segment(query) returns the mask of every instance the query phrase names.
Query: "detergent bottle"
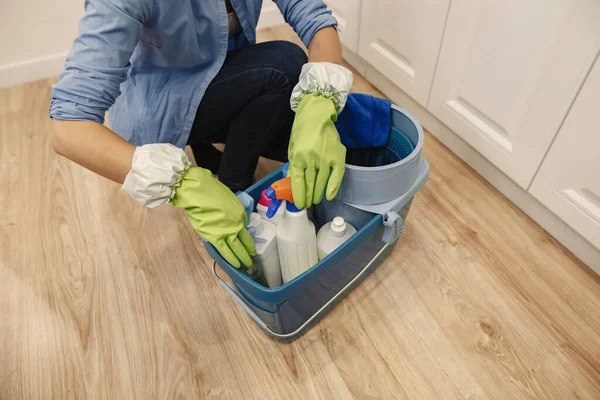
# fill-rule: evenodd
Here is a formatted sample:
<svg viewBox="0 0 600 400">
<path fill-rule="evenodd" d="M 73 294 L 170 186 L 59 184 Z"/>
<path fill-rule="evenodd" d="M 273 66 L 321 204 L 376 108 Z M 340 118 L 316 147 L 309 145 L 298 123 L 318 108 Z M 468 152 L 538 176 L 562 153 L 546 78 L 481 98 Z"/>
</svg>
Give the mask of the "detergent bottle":
<svg viewBox="0 0 600 400">
<path fill-rule="evenodd" d="M 253 262 L 262 270 L 262 274 L 269 288 L 274 288 L 282 285 L 282 281 L 276 236 L 277 227 L 267 220 L 265 220 L 257 213 L 252 213 L 249 226 L 254 228 L 254 234 L 253 236 L 256 248 L 256 254 L 253 258 Z"/>
<path fill-rule="evenodd" d="M 318 256 L 315 225 L 309 220 L 306 209 L 298 209 L 294 204 L 291 189 L 291 178 L 285 178 L 274 183 L 266 192 L 267 197 L 272 200 L 267 211 L 267 217 L 273 217 L 284 200 L 286 201 L 286 210 L 284 218 L 278 226 L 276 236 L 283 283 L 287 283 L 310 268 L 318 262 Z"/>
<path fill-rule="evenodd" d="M 345 222 L 343 218 L 338 216 L 334 218 L 332 222 L 325 224 L 319 231 L 317 237 L 319 260 L 322 260 L 340 246 L 354 234 L 356 230 L 353 226 Z"/>
</svg>

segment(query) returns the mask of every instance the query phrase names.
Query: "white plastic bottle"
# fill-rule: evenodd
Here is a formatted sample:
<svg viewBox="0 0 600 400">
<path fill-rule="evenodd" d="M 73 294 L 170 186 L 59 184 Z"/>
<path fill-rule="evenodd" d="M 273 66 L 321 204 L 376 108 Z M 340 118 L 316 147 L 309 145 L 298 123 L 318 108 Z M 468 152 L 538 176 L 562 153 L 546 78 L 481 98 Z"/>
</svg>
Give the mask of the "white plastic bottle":
<svg viewBox="0 0 600 400">
<path fill-rule="evenodd" d="M 273 218 L 268 218 L 266 215 L 268 207 L 272 201 L 265 194 L 267 190 L 265 188 L 262 193 L 256 208 L 257 208 L 257 213 L 265 220 L 277 226 L 283 220 L 285 212 L 285 202 L 280 206 Z"/>
<path fill-rule="evenodd" d="M 306 210 L 298 210 L 293 203 L 286 203 L 286 212 L 284 218 L 277 229 L 277 242 L 279 253 L 283 283 L 288 282 L 309 269 L 318 262 L 318 257 L 316 235 L 316 231 L 314 225 L 308 218 Z"/>
<path fill-rule="evenodd" d="M 257 213 L 252 213 L 249 225 L 255 228 L 254 238 L 256 249 L 256 254 L 253 258 L 254 263 L 263 270 L 262 272 L 269 288 L 274 288 L 282 285 L 282 280 L 279 257 L 276 237 L 277 227 L 270 222 L 265 220 Z"/>
<path fill-rule="evenodd" d="M 351 225 L 346 223 L 342 217 L 335 217 L 332 222 L 325 224 L 319 231 L 317 237 L 319 260 L 322 260 L 349 239 L 357 230 Z"/>
</svg>

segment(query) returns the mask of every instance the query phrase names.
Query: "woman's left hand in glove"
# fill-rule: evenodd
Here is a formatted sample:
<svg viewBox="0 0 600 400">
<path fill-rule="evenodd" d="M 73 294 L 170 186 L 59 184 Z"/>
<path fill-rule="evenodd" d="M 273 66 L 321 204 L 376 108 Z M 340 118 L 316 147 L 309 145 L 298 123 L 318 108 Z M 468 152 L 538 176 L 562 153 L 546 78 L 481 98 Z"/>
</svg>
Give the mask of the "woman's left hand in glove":
<svg viewBox="0 0 600 400">
<path fill-rule="evenodd" d="M 324 62 L 306 64 L 302 70 L 299 82 L 292 94 L 291 105 L 296 114 L 292 130 L 288 152 L 290 165 L 288 174 L 292 180 L 292 192 L 295 205 L 299 208 L 307 208 L 322 201 L 323 197 L 332 200 L 336 195 L 341 185 L 344 174 L 346 150 L 342 144 L 334 123 L 343 108 L 352 85 L 352 72 L 340 65 Z"/>
</svg>

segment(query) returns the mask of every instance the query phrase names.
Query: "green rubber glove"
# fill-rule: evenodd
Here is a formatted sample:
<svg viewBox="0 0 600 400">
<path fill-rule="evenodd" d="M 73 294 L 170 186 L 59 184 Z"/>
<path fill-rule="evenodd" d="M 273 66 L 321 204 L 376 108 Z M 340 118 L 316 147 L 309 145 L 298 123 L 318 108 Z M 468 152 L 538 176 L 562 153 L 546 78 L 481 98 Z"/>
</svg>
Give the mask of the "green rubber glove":
<svg viewBox="0 0 600 400">
<path fill-rule="evenodd" d="M 341 144 L 338 132 L 334 124 L 337 119 L 336 107 L 332 100 L 317 93 L 304 95 L 298 106 L 292 130 L 288 152 L 288 156 L 290 164 L 289 172 L 292 182 L 292 192 L 295 205 L 299 208 L 308 208 L 321 202 L 325 194 L 328 200 L 332 200 L 336 195 L 341 185 L 345 169 L 346 148 Z"/>
<path fill-rule="evenodd" d="M 203 238 L 212 244 L 229 263 L 236 268 L 240 268 L 240 261 L 249 268 L 253 263 L 251 257 L 256 254 L 253 238 L 247 230 L 247 214 L 240 200 L 225 186 L 211 175 L 211 171 L 200 168 L 190 168 L 181 178 L 180 186 L 175 190 L 175 195 L 171 201 L 175 207 L 183 208 L 186 216 L 196 232 Z"/>
</svg>

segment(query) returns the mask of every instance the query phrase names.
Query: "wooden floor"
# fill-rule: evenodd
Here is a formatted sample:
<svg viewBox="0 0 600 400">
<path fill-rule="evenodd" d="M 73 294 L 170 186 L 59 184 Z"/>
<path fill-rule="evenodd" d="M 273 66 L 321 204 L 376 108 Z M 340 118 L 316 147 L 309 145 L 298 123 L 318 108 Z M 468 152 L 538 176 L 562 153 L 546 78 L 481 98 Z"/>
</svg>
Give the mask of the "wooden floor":
<svg viewBox="0 0 600 400">
<path fill-rule="evenodd" d="M 182 213 L 167 205 L 154 210 L 142 209 L 115 185 L 53 154 L 49 145 L 49 80 L 0 91 L 0 390 L 1 400 L 84 398 L 119 399 L 217 398 L 230 399 L 600 399 L 600 279 L 428 133 L 423 155 L 431 164 L 431 179 L 415 198 L 404 234 L 390 259 L 306 335 L 292 344 L 278 344 L 261 333 L 211 276 L 210 259 Z M 262 39 L 291 37 L 288 29 L 279 28 L 262 33 Z M 379 94 L 360 77 L 356 76 L 356 90 Z"/>
</svg>

